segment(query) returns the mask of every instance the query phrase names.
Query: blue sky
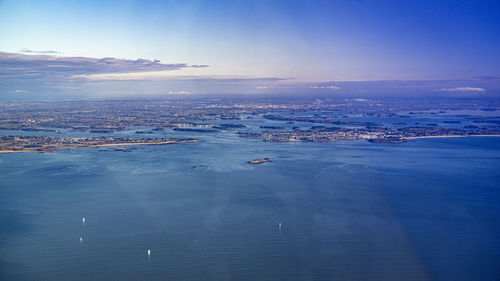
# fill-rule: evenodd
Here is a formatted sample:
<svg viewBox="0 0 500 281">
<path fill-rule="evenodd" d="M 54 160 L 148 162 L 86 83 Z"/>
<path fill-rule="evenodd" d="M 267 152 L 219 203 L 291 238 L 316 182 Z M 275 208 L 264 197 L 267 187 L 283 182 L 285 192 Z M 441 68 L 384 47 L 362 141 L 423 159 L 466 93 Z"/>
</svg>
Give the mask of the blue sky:
<svg viewBox="0 0 500 281">
<path fill-rule="evenodd" d="M 0 94 L 15 91 L 48 91 L 52 85 L 61 91 L 85 92 L 84 87 L 118 93 L 133 86 L 135 92 L 210 92 L 267 91 L 297 86 L 308 89 L 340 91 L 339 81 L 402 80 L 425 80 L 456 81 L 449 87 L 476 88 L 483 86 L 476 77 L 500 77 L 500 1 L 234 1 L 0 1 L 0 63 L 3 67 L 19 65 L 33 67 L 34 58 L 41 55 L 70 58 L 64 68 L 48 68 L 53 61 L 42 58 L 29 73 L 40 72 L 38 85 L 32 79 L 23 83 L 31 89 L 19 89 L 23 72 L 14 79 L 11 67 L 7 74 L 0 71 Z M 115 58 L 116 67 L 101 68 L 103 64 L 88 66 L 95 58 Z M 86 57 L 85 67 L 89 68 L 87 73 L 80 64 L 76 72 L 68 66 L 77 64 L 73 57 Z M 147 63 L 133 62 L 138 59 L 157 60 L 166 66 L 148 68 Z M 24 54 L 14 59 L 5 54 Z M 336 86 L 322 88 L 317 85 Z M 54 74 L 58 69 L 65 73 Z M 145 81 L 152 81 L 150 88 Z M 171 65 L 183 65 L 174 69 Z"/>
</svg>

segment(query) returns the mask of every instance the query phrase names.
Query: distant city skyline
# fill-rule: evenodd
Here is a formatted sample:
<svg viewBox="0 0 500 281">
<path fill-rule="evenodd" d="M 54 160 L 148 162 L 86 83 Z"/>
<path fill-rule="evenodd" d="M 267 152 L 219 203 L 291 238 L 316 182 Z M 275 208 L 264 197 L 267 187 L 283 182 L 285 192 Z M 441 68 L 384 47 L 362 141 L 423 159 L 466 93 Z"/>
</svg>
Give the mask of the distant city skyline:
<svg viewBox="0 0 500 281">
<path fill-rule="evenodd" d="M 0 1 L 0 98 L 9 99 L 21 95 L 32 97 L 96 97 L 168 94 L 326 92 L 367 94 L 388 91 L 416 94 L 420 92 L 437 93 L 498 95 L 500 88 L 500 18 L 500 2 L 494 1 L 209 1 Z M 383 87 L 373 88 L 374 80 L 439 81 L 412 83 L 385 83 Z"/>
</svg>

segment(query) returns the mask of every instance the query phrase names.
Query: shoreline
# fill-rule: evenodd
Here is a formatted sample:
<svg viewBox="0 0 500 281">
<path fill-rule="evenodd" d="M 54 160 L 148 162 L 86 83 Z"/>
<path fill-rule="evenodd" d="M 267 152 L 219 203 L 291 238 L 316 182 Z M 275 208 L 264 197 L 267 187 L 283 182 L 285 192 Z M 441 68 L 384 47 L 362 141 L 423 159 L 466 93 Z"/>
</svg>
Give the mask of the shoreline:
<svg viewBox="0 0 500 281">
<path fill-rule="evenodd" d="M 187 141 L 169 141 L 154 143 L 127 143 L 107 144 L 102 144 L 90 145 L 83 148 L 89 147 L 87 148 L 94 148 L 110 146 L 123 146 L 142 145 L 157 145 L 174 144 L 190 142 L 200 142 L 197 140 L 191 140 Z M 74 147 L 77 148 L 81 148 L 79 147 Z"/>
<path fill-rule="evenodd" d="M 96 144 L 84 145 L 86 144 L 56 148 L 50 151 L 23 150 L 0 150 L 0 154 L 3 153 L 53 153 L 59 151 L 68 149 L 89 148 L 109 147 L 114 146 L 133 146 L 156 145 L 162 145 L 175 144 L 186 143 L 199 142 L 199 140 L 187 140 L 185 141 L 167 141 L 155 143 L 149 143 L 145 142 L 137 143 L 116 143 L 114 144 L 110 143 L 100 144 Z M 443 136 L 429 136 L 409 137 L 405 137 L 402 139 L 411 140 L 423 139 L 442 138 L 456 138 L 479 137 L 500 137 L 500 134 L 493 135 L 465 135 Z"/>
<path fill-rule="evenodd" d="M 177 144 L 184 143 L 199 142 L 199 140 L 188 140 L 184 141 L 168 141 L 153 143 L 127 143 L 105 144 L 96 144 L 84 145 L 86 144 L 71 146 L 67 146 L 59 148 L 55 148 L 54 150 L 48 151 L 25 150 L 0 150 L 0 153 L 52 153 L 63 150 L 69 149 L 90 148 L 94 148 L 114 146 L 131 146 L 138 145 L 136 146 L 151 145 L 158 145 Z"/>
<path fill-rule="evenodd" d="M 429 136 L 411 137 L 404 137 L 404 139 L 408 139 L 409 140 L 414 139 L 418 139 L 437 138 L 458 138 L 477 137 L 500 137 L 500 135 L 496 134 L 497 135 L 465 135 L 447 136 Z"/>
<path fill-rule="evenodd" d="M 22 152 L 27 153 L 43 153 L 41 152 L 36 151 L 20 150 L 22 151 L 16 150 L 0 150 L 0 153 L 24 153 Z"/>
</svg>

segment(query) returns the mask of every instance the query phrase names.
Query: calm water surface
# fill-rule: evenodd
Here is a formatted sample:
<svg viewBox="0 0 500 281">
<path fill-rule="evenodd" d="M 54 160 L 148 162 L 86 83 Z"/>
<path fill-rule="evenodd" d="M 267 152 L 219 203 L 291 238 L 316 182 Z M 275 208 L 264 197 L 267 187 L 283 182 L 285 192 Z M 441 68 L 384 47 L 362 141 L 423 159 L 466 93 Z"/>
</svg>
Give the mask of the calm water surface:
<svg viewBox="0 0 500 281">
<path fill-rule="evenodd" d="M 273 144 L 239 138 L 231 131 L 215 135 L 202 135 L 202 143 L 146 147 L 128 152 L 103 152 L 96 149 L 78 149 L 49 154 L 8 154 L 0 156 L 0 280 L 499 280 L 500 276 L 500 143 L 499 138 L 465 138 L 431 139 L 402 144 L 372 144 L 364 142 Z M 273 162 L 251 166 L 245 162 L 260 157 L 269 157 Z"/>
</svg>

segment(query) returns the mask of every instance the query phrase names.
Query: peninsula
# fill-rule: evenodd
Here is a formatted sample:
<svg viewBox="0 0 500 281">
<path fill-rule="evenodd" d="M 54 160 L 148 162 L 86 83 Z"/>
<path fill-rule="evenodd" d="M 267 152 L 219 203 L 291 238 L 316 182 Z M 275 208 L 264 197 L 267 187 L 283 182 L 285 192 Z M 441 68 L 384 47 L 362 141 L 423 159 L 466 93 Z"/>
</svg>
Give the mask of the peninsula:
<svg viewBox="0 0 500 281">
<path fill-rule="evenodd" d="M 54 152 L 66 149 L 79 148 L 94 148 L 112 146 L 131 146 L 154 145 L 161 145 L 185 143 L 198 142 L 198 139 L 190 138 L 175 138 L 171 139 L 165 138 L 146 138 L 142 139 L 128 138 L 98 137 L 86 138 L 72 138 L 64 137 L 42 136 L 0 136 L 0 153 L 17 153 L 21 152 L 44 153 Z"/>
</svg>

